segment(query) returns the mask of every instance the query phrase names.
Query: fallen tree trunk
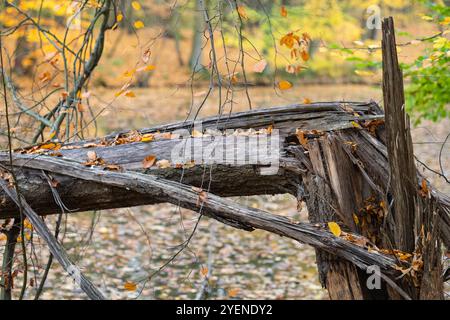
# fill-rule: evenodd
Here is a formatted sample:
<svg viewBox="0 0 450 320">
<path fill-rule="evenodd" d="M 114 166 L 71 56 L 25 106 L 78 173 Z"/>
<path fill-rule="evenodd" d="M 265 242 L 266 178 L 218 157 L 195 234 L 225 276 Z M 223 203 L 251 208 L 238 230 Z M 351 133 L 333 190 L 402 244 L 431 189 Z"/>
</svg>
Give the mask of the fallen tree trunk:
<svg viewBox="0 0 450 320">
<path fill-rule="evenodd" d="M 319 103 L 308 105 L 294 105 L 270 109 L 265 109 L 234 114 L 227 116 L 207 118 L 201 121 L 204 131 L 217 125 L 217 130 L 263 129 L 270 126 L 280 130 L 279 140 L 281 160 L 280 169 L 277 173 L 269 175 L 260 175 L 261 166 L 250 164 L 236 164 L 216 163 L 212 164 L 211 180 L 204 174 L 205 168 L 200 162 L 189 168 L 170 168 L 160 169 L 155 166 L 147 170 L 143 168 L 142 160 L 149 155 L 154 155 L 158 159 L 170 159 L 172 150 L 180 143 L 179 139 L 161 138 L 149 143 L 137 142 L 117 144 L 117 140 L 127 136 L 130 132 L 114 134 L 101 139 L 62 146 L 58 151 L 41 149 L 42 154 L 34 153 L 36 157 L 48 154 L 58 153 L 62 158 L 80 163 L 88 161 L 87 152 L 93 151 L 108 164 L 120 165 L 123 169 L 149 173 L 177 181 L 192 185 L 199 186 L 203 183 L 210 184 L 210 190 L 220 196 L 235 196 L 288 193 L 297 194 L 298 168 L 293 157 L 289 157 L 285 148 L 290 140 L 296 140 L 295 135 L 297 128 L 305 131 L 316 130 L 323 132 L 348 128 L 352 128 L 352 121 L 383 118 L 373 112 L 379 108 L 375 103 Z M 60 182 L 57 189 L 67 206 L 72 212 L 132 206 L 155 203 L 155 200 L 138 194 L 81 180 L 55 175 L 55 179 Z M 24 196 L 38 214 L 50 214 L 59 212 L 59 206 L 54 202 L 50 188 L 43 183 L 45 179 L 39 171 L 29 170 L 25 166 L 23 171 L 17 173 L 19 183 L 24 190 Z M 140 135 L 162 132 L 175 132 L 182 129 L 193 129 L 193 122 L 182 122 L 138 131 Z M 0 201 L 0 219 L 18 214 L 13 202 L 0 193 L 4 201 Z M 194 138 L 196 144 L 201 143 L 205 148 L 213 142 L 211 137 Z M 0 163 L 7 165 L 8 159 L 6 153 L 0 154 Z M 257 148 L 246 151 L 248 155 L 261 153 Z M 357 111 L 361 117 L 357 117 L 344 109 Z M 225 141 L 230 149 L 234 147 L 235 141 Z"/>
</svg>

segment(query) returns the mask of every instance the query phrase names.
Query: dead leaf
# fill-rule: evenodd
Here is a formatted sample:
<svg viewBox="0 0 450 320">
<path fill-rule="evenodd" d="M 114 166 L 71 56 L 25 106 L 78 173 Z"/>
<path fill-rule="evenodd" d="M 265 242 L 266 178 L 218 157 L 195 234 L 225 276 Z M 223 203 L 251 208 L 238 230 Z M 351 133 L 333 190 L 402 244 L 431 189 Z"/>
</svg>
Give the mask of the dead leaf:
<svg viewBox="0 0 450 320">
<path fill-rule="evenodd" d="M 138 29 L 144 28 L 145 25 L 144 24 L 141 20 L 138 20 L 134 22 L 134 26 L 137 30 Z"/>
<path fill-rule="evenodd" d="M 199 193 L 203 191 L 203 189 L 198 187 L 193 187 L 195 186 L 191 187 L 191 191 L 192 190 L 195 192 Z"/>
<path fill-rule="evenodd" d="M 296 131 L 296 135 L 299 142 L 306 150 L 308 146 L 308 140 L 305 135 L 303 131 L 298 129 Z"/>
<path fill-rule="evenodd" d="M 426 198 L 429 196 L 429 191 L 427 183 L 428 182 L 424 179 L 422 179 L 421 186 L 419 191 L 419 195 L 420 193 L 421 197 Z"/>
<path fill-rule="evenodd" d="M 206 202 L 207 198 L 208 197 L 206 192 L 204 191 L 200 191 L 198 197 L 197 202 L 197 206 L 201 206 L 202 204 Z"/>
<path fill-rule="evenodd" d="M 239 289 L 237 288 L 231 288 L 233 289 L 228 289 L 227 293 L 229 297 L 234 298 L 232 297 L 236 297 L 239 293 Z"/>
<path fill-rule="evenodd" d="M 208 275 L 208 268 L 206 267 L 202 267 L 200 271 L 201 275 L 205 277 Z"/>
<path fill-rule="evenodd" d="M 291 88 L 293 87 L 291 86 L 293 86 L 291 82 L 284 80 L 278 82 L 278 88 L 281 90 L 287 90 Z"/>
<path fill-rule="evenodd" d="M 248 19 L 248 15 L 247 15 L 245 7 L 242 5 L 238 5 L 237 7 L 237 11 L 240 17 L 244 19 Z"/>
<path fill-rule="evenodd" d="M 122 169 L 119 165 L 109 164 L 111 165 L 106 165 L 104 168 L 104 170 L 111 171 L 121 171 Z"/>
<path fill-rule="evenodd" d="M 304 62 L 305 60 L 305 62 L 309 60 L 310 57 L 308 52 L 306 50 L 302 50 L 304 51 L 301 51 L 301 56 L 303 60 Z"/>
<path fill-rule="evenodd" d="M 156 156 L 154 155 L 150 155 L 145 158 L 144 159 L 142 163 L 144 168 L 146 169 L 151 167 L 155 164 L 156 160 Z"/>
<path fill-rule="evenodd" d="M 337 237 L 339 237 L 340 236 L 342 232 L 340 226 L 335 222 L 328 222 L 328 226 L 330 231 Z"/>
<path fill-rule="evenodd" d="M 156 165 L 160 168 L 163 169 L 170 168 L 171 166 L 170 162 L 167 160 L 164 159 L 162 160 L 157 161 Z"/>
<path fill-rule="evenodd" d="M 141 139 L 141 142 L 149 142 L 154 140 L 154 135 L 152 134 L 144 134 Z"/>
<path fill-rule="evenodd" d="M 282 17 L 287 17 L 288 13 L 286 8 L 285 6 L 281 6 L 280 13 Z"/>
<path fill-rule="evenodd" d="M 124 285 L 124 289 L 127 291 L 136 291 L 137 287 L 137 284 L 133 282 L 129 282 L 127 281 Z"/>
</svg>

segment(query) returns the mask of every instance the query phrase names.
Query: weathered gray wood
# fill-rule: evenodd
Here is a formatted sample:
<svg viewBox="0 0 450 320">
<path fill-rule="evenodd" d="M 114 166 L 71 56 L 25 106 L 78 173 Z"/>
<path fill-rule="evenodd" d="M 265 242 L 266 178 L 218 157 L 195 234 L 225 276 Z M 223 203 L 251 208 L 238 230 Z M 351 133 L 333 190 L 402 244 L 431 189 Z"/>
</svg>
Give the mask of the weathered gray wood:
<svg viewBox="0 0 450 320">
<path fill-rule="evenodd" d="M 442 263 L 441 258 L 441 243 L 439 235 L 439 210 L 430 195 L 428 189 L 428 184 L 423 177 L 418 178 L 417 170 L 415 164 L 409 118 L 405 111 L 405 101 L 403 87 L 403 76 L 398 61 L 393 17 L 384 19 L 382 26 L 383 78 L 383 92 L 386 118 L 386 140 L 390 172 L 389 178 L 390 182 L 387 189 L 391 197 L 390 213 L 394 220 L 386 221 L 391 227 L 389 233 L 394 236 L 395 248 L 413 254 L 416 261 L 416 275 L 402 278 L 402 286 L 413 299 L 443 299 Z M 391 244 L 393 242 L 386 242 L 385 245 Z"/>
<path fill-rule="evenodd" d="M 231 226 L 249 231 L 256 229 L 261 229 L 305 243 L 342 257 L 363 269 L 375 264 L 379 265 L 382 271 L 391 276 L 399 273 L 394 269 L 395 259 L 378 252 L 369 252 L 366 248 L 357 245 L 335 236 L 327 230 L 327 226 L 323 224 L 292 223 L 288 218 L 271 214 L 257 209 L 241 206 L 232 201 L 181 183 L 150 175 L 130 171 L 120 172 L 105 171 L 97 168 L 89 168 L 77 163 L 49 157 L 37 159 L 27 155 L 15 155 L 14 162 L 18 165 L 26 167 L 70 176 L 87 181 L 96 182 L 137 192 L 148 197 L 175 204 L 201 213 Z M 204 201 L 199 201 L 200 196 L 204 196 Z"/>
<path fill-rule="evenodd" d="M 414 161 L 412 143 L 412 139 L 410 134 L 409 121 L 405 112 L 405 102 L 403 86 L 403 76 L 398 63 L 395 35 L 394 23 L 392 18 L 388 18 L 383 21 L 383 37 L 382 41 L 383 63 L 383 90 L 387 136 L 387 144 L 390 173 L 390 184 L 389 189 L 392 194 L 393 208 L 392 212 L 396 223 L 396 227 L 394 233 L 396 247 L 406 252 L 411 252 L 415 249 L 414 224 L 416 213 L 415 197 L 418 189 L 417 172 Z"/>
<path fill-rule="evenodd" d="M 280 146 L 284 146 L 286 137 L 294 134 L 297 128 L 329 131 L 338 128 L 352 128 L 352 121 L 360 119 L 370 119 L 381 116 L 376 114 L 377 107 L 375 103 L 366 103 L 330 102 L 305 105 L 294 105 L 212 117 L 201 120 L 203 129 L 217 128 L 221 130 L 251 128 L 258 129 L 272 126 L 280 131 Z M 288 193 L 295 194 L 298 174 L 291 158 L 281 158 L 279 173 L 271 175 L 260 175 L 260 168 L 264 166 L 218 164 L 206 168 L 198 164 L 192 168 L 183 170 L 171 168 L 160 170 L 153 168 L 145 172 L 178 181 L 182 178 L 183 183 L 199 186 L 210 183 L 210 191 L 222 196 L 237 196 Z M 143 198 L 141 195 L 93 183 L 88 184 L 79 180 L 55 175 L 55 179 L 60 182 L 57 188 L 64 202 L 73 212 L 90 210 L 132 206 L 154 203 L 152 199 Z M 87 161 L 87 151 L 94 151 L 109 164 L 116 164 L 130 170 L 142 171 L 142 160 L 149 155 L 154 155 L 159 159 L 169 159 L 173 147 L 179 142 L 175 140 L 161 140 L 148 143 L 135 143 L 104 147 L 58 150 L 64 158 L 80 162 Z M 52 201 L 52 194 L 40 172 L 26 170 L 17 173 L 19 183 L 25 191 L 24 196 L 38 214 L 49 214 L 59 212 L 57 204 Z M 193 122 L 188 121 L 141 130 L 142 134 L 160 131 L 171 131 L 192 128 Z M 6 199 L 0 202 L 0 217 L 6 217 L 17 214 L 16 206 L 0 192 L 0 199 Z M 87 141 L 66 145 L 73 148 L 82 147 Z M 109 135 L 104 139 L 112 140 L 125 132 Z M 347 112 L 346 107 L 359 113 L 360 117 L 354 116 L 352 112 Z M 2 161 L 3 154 L 0 152 L 0 163 L 7 165 L 7 161 Z M 205 145 L 211 138 L 203 138 Z M 103 139 L 96 139 L 88 142 L 99 142 Z M 211 183 L 208 176 L 213 176 Z"/>
</svg>

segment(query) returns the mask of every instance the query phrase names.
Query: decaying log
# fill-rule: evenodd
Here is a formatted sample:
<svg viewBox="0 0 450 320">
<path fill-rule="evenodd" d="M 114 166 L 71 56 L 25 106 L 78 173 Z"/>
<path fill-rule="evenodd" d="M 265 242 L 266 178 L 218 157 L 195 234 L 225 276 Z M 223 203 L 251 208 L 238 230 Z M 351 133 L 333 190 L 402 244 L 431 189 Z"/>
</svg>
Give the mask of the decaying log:
<svg viewBox="0 0 450 320">
<path fill-rule="evenodd" d="M 217 129 L 221 131 L 253 128 L 258 129 L 272 126 L 280 131 L 280 141 L 281 151 L 280 170 L 274 175 L 260 175 L 260 169 L 265 166 L 251 165 L 234 165 L 218 163 L 207 169 L 199 163 L 188 169 L 167 168 L 163 170 L 153 167 L 145 171 L 142 166 L 142 160 L 149 155 L 155 155 L 157 159 L 170 159 L 172 150 L 180 142 L 175 139 L 164 139 L 147 143 L 141 142 L 119 145 L 82 148 L 82 145 L 99 143 L 102 139 L 71 144 L 57 151 L 65 158 L 81 163 L 87 161 L 87 151 L 93 151 L 107 163 L 121 166 L 125 169 L 154 174 L 177 182 L 182 178 L 183 183 L 199 186 L 210 183 L 211 192 L 221 196 L 237 196 L 287 193 L 296 194 L 298 177 L 297 166 L 284 150 L 288 138 L 296 141 L 295 135 L 296 129 L 328 131 L 339 129 L 353 128 L 352 121 L 383 118 L 375 112 L 379 107 L 374 103 L 329 103 L 304 105 L 293 105 L 275 108 L 257 110 L 208 118 L 201 121 L 203 129 L 214 128 L 217 123 Z M 68 208 L 73 212 L 100 209 L 123 207 L 155 203 L 153 200 L 138 194 L 62 176 L 54 175 L 59 184 L 57 189 Z M 45 179 L 39 171 L 25 170 L 17 173 L 19 183 L 25 191 L 24 195 L 34 210 L 40 214 L 51 214 L 59 212 L 59 207 L 54 201 L 50 188 L 44 183 Z M 177 130 L 194 128 L 192 122 L 182 122 L 141 130 L 140 134 L 160 132 L 173 132 Z M 6 199 L 0 202 L 0 219 L 17 214 L 15 204 L 0 192 L 0 199 Z M 128 132 L 123 132 L 104 137 L 110 141 Z M 7 165 L 7 155 L 0 153 L 0 163 Z M 202 146 L 211 143 L 211 137 L 202 137 Z M 359 113 L 359 118 L 345 110 L 353 110 Z M 254 149 L 246 152 L 257 154 L 260 150 Z M 214 177 L 209 182 L 209 176 Z"/>
<path fill-rule="evenodd" d="M 217 163 L 209 164 L 195 163 L 187 168 L 143 168 L 142 161 L 148 155 L 155 155 L 157 159 L 170 159 L 171 151 L 180 141 L 176 139 L 162 139 L 149 142 L 135 142 L 115 145 L 115 140 L 130 133 L 124 132 L 108 136 L 102 139 L 69 144 L 57 150 L 59 157 L 50 156 L 54 151 L 26 154 L 14 153 L 14 169 L 25 198 L 35 212 L 43 215 L 61 212 L 59 206 L 55 201 L 42 170 L 50 174 L 55 181 L 56 189 L 65 205 L 74 212 L 96 209 L 109 208 L 168 202 L 198 211 L 198 195 L 192 196 L 191 186 L 209 188 L 204 213 L 231 226 L 247 230 L 259 228 L 310 244 L 318 248 L 318 266 L 324 286 L 328 286 L 331 298 L 352 299 L 380 298 L 365 289 L 366 274 L 362 272 L 370 261 L 377 265 L 382 265 L 378 253 L 369 253 L 365 247 L 360 247 L 357 253 L 352 252 L 350 243 L 344 246 L 323 229 L 324 222 L 339 221 L 347 232 L 360 233 L 369 240 L 379 241 L 379 230 L 361 230 L 354 220 L 353 213 L 361 209 L 366 198 L 374 195 L 377 200 L 385 199 L 389 178 L 388 152 L 383 142 L 385 138 L 383 116 L 375 103 L 321 103 L 308 105 L 294 105 L 270 109 L 264 109 L 231 115 L 225 120 L 218 117 L 212 117 L 203 122 L 203 129 L 212 128 L 218 123 L 221 130 L 246 128 L 256 130 L 269 127 L 280 130 L 279 141 L 281 158 L 278 172 L 261 176 L 261 171 L 266 165 Z M 291 193 L 308 205 L 310 221 L 319 225 L 293 224 L 282 218 L 246 209 L 232 207 L 232 203 L 217 196 L 228 196 Z M 443 225 L 441 229 L 441 236 L 448 244 L 450 200 L 430 188 L 432 197 Z M 93 151 L 109 165 L 119 165 L 124 172 L 105 171 L 102 165 L 90 167 L 84 165 L 89 151 Z M 16 205 L 5 194 L 0 192 L 0 218 L 17 216 Z M 172 130 L 191 129 L 193 124 L 186 122 L 142 130 L 139 135 Z M 381 270 L 391 276 L 395 271 L 389 256 L 381 255 L 391 265 Z M 203 145 L 211 144 L 212 137 L 205 135 L 193 139 Z M 9 168 L 9 160 L 6 153 L 0 153 L 0 165 Z M 307 133 L 305 146 L 300 142 L 297 134 L 299 130 Z M 207 205 L 214 199 L 222 205 L 212 209 Z M 258 146 L 245 151 L 259 153 Z M 375 127 L 370 126 L 371 120 L 379 121 Z M 364 259 L 360 262 L 362 251 Z"/>
</svg>

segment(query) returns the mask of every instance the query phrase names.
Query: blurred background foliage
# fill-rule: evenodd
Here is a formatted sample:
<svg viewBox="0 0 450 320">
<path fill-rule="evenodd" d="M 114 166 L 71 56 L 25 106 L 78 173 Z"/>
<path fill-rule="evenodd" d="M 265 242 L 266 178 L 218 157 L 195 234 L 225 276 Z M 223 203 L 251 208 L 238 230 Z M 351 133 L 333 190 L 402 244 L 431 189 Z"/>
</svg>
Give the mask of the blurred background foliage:
<svg viewBox="0 0 450 320">
<path fill-rule="evenodd" d="M 246 57 L 247 79 L 252 86 L 273 85 L 282 79 L 290 81 L 295 85 L 306 83 L 364 83 L 378 86 L 381 78 L 380 30 L 366 28 L 366 22 L 370 15 L 368 8 L 377 4 L 383 17 L 391 15 L 395 17 L 400 55 L 406 81 L 407 107 L 413 114 L 416 124 L 423 119 L 438 120 L 449 116 L 449 48 L 448 27 L 450 22 L 448 2 L 440 0 L 419 0 L 415 1 L 397 0 L 370 0 L 366 1 L 348 0 L 281 0 L 271 1 L 263 0 L 233 1 L 205 0 L 217 33 L 215 43 L 219 56 L 218 63 L 220 70 L 225 70 L 227 59 L 223 58 L 226 43 L 228 60 L 238 59 L 239 50 L 238 23 L 242 18 L 243 47 Z M 203 17 L 198 0 L 186 1 L 143 0 L 137 1 L 125 0 L 120 2 L 120 11 L 115 14 L 120 20 L 112 31 L 107 34 L 106 50 L 92 80 L 93 86 L 118 87 L 123 86 L 123 74 L 133 68 L 146 48 L 151 48 L 151 63 L 157 67 L 155 72 L 137 76 L 134 83 L 140 87 L 168 87 L 185 83 L 191 76 L 192 68 L 196 71 L 195 79 L 198 86 L 209 81 L 208 70 L 210 64 L 209 49 Z M 79 28 L 66 29 L 67 20 L 82 29 L 88 27 L 98 2 L 94 0 L 86 1 L 86 7 L 80 16 L 75 14 L 78 1 L 34 0 L 12 0 L 16 7 L 4 6 L 0 14 L 0 24 L 8 31 L 15 29 L 23 17 L 21 11 L 25 12 L 44 28 L 40 30 L 29 21 L 25 22 L 26 26 L 9 33 L 7 40 L 12 59 L 11 63 L 16 77 L 25 77 L 24 81 L 15 80 L 26 88 L 28 78 L 33 82 L 49 68 L 56 68 L 47 64 L 54 53 L 52 36 L 42 30 L 47 30 L 74 49 L 83 41 Z M 308 48 L 308 61 L 291 57 L 289 49 L 279 43 L 280 39 L 291 32 L 295 34 L 307 33 L 312 40 Z M 264 72 L 253 72 L 253 66 L 261 60 L 268 61 Z M 243 82 L 242 71 L 236 70 L 233 80 L 237 86 Z M 240 18 L 235 9 L 236 4 L 243 9 L 245 17 Z M 63 73 L 55 76 L 54 82 L 62 82 Z"/>
</svg>

